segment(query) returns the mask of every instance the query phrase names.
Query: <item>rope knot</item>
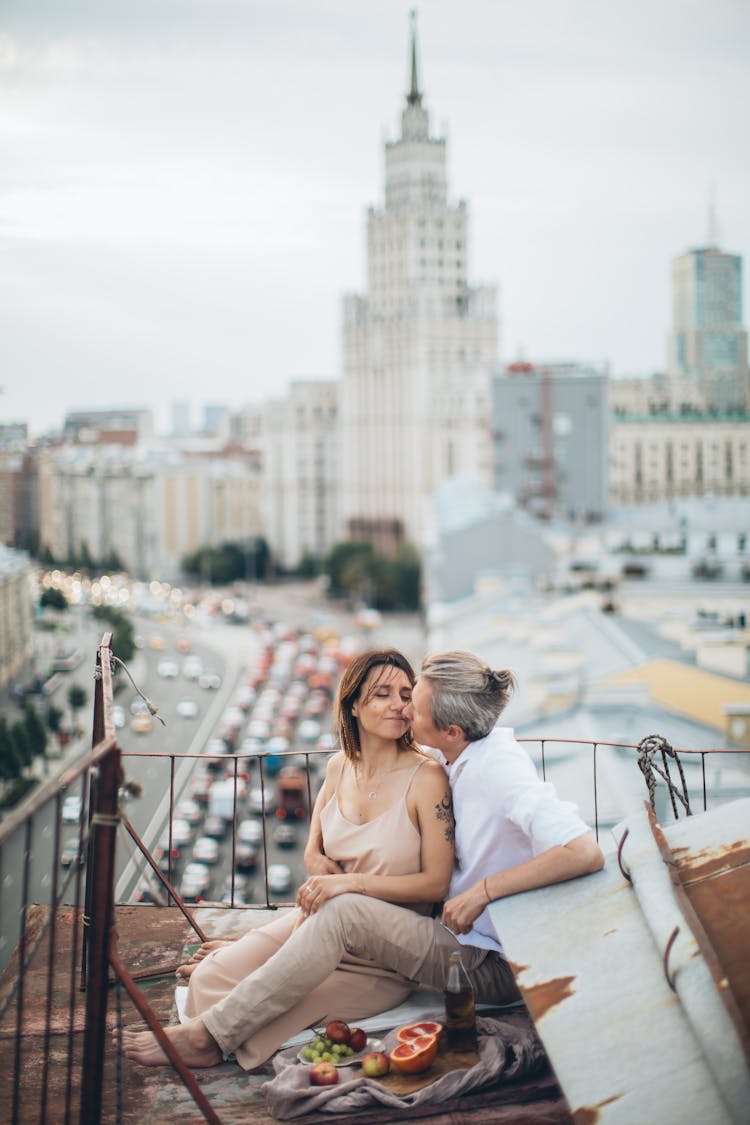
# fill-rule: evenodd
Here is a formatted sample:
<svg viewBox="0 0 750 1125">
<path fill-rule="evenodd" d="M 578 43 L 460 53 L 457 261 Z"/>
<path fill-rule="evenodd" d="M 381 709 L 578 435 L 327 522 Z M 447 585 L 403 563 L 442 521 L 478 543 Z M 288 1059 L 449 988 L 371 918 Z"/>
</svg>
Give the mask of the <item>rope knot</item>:
<svg viewBox="0 0 750 1125">
<path fill-rule="evenodd" d="M 667 786 L 675 819 L 679 818 L 677 800 L 681 803 L 687 816 L 692 815 L 684 772 L 678 754 L 662 735 L 648 735 L 638 744 L 638 766 L 644 777 L 648 790 L 651 807 L 655 812 L 656 773 L 660 776 Z M 672 780 L 669 769 L 669 758 L 673 759 L 678 769 L 681 785 L 681 793 Z M 661 754 L 662 767 L 655 763 L 654 759 L 657 754 Z"/>
</svg>

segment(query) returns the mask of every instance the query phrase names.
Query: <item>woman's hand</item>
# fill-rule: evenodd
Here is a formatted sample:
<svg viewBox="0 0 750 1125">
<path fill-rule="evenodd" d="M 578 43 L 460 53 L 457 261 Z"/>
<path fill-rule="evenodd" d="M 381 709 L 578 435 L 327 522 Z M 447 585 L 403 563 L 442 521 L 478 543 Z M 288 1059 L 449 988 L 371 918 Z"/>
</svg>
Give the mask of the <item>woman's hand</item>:
<svg viewBox="0 0 750 1125">
<path fill-rule="evenodd" d="M 296 898 L 296 904 L 306 916 L 314 913 L 330 899 L 344 893 L 355 893 L 360 890 L 361 882 L 361 877 L 356 875 L 343 873 L 311 876 L 299 889 Z"/>
<path fill-rule="evenodd" d="M 320 852 L 316 852 L 313 854 L 305 854 L 305 865 L 309 875 L 320 875 L 343 874 L 343 869 L 339 864 Z"/>
</svg>

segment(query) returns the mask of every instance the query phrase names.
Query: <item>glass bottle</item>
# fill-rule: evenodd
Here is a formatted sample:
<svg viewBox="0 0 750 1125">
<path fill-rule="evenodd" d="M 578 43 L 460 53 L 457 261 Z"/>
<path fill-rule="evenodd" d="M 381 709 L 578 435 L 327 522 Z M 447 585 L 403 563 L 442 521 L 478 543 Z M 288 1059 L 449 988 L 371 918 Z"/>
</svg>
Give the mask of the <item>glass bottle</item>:
<svg viewBox="0 0 750 1125">
<path fill-rule="evenodd" d="M 444 992 L 445 1006 L 445 1032 L 448 1047 L 457 1050 L 477 1050 L 475 994 L 473 987 L 459 951 L 450 954 L 448 970 Z"/>
</svg>

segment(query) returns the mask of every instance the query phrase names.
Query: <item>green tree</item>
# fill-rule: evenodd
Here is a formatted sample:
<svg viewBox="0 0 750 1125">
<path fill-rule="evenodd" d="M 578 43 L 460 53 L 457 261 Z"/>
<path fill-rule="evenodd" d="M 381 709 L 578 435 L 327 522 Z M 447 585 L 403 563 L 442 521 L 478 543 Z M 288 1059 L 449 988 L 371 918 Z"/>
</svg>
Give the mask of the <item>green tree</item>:
<svg viewBox="0 0 750 1125">
<path fill-rule="evenodd" d="M 372 543 L 360 541 L 344 541 L 333 545 L 324 561 L 324 567 L 330 581 L 329 590 L 333 596 L 349 595 L 366 599 L 367 588 L 373 582 L 376 556 Z"/>
<path fill-rule="evenodd" d="M 135 651 L 134 629 L 131 619 L 121 611 L 109 606 L 99 606 L 92 609 L 92 614 L 96 619 L 104 622 L 111 626 L 112 632 L 112 651 L 119 659 L 126 663 L 131 659 Z"/>
<path fill-rule="evenodd" d="M 50 588 L 43 591 L 39 601 L 40 607 L 51 607 L 49 608 L 64 610 L 68 608 L 68 601 L 63 591 L 56 588 Z"/>
<path fill-rule="evenodd" d="M 23 771 L 23 763 L 20 759 L 15 741 L 11 734 L 6 719 L 0 715 L 0 780 L 7 781 L 13 781 L 20 777 Z"/>
<path fill-rule="evenodd" d="M 59 731 L 63 713 L 61 709 L 52 704 L 48 705 L 46 715 L 46 721 L 47 727 L 51 732 L 55 734 Z"/>
<path fill-rule="evenodd" d="M 299 577 L 304 578 L 312 578 L 319 574 L 321 570 L 321 561 L 319 557 L 310 552 L 305 551 L 302 556 L 296 570 Z"/>
<path fill-rule="evenodd" d="M 392 564 L 394 608 L 408 610 L 418 610 L 421 605 L 421 588 L 422 576 L 420 556 L 415 547 L 410 543 L 402 543 L 399 547 L 396 557 Z"/>
<path fill-rule="evenodd" d="M 24 770 L 31 764 L 34 755 L 24 722 L 19 719 L 10 727 L 10 736 L 15 748 L 17 756 Z"/>
<path fill-rule="evenodd" d="M 104 571 L 109 574 L 123 571 L 126 569 L 119 555 L 116 550 L 112 547 L 101 561 L 101 566 Z"/>
<path fill-rule="evenodd" d="M 78 565 L 85 570 L 93 570 L 95 565 L 88 544 L 85 540 L 81 542 L 78 559 Z"/>
<path fill-rule="evenodd" d="M 47 742 L 47 733 L 38 713 L 32 703 L 28 702 L 24 705 L 23 720 L 33 756 L 40 756 L 45 753 Z"/>
<path fill-rule="evenodd" d="M 182 568 L 185 574 L 216 585 L 226 585 L 234 581 L 247 580 L 262 580 L 268 577 L 270 561 L 270 552 L 266 540 L 261 537 L 256 537 L 246 542 L 227 542 L 218 547 L 202 547 L 192 554 L 184 557 L 182 561 Z"/>
<path fill-rule="evenodd" d="M 77 715 L 81 708 L 84 707 L 87 701 L 87 693 L 80 685 L 72 684 L 68 691 L 67 697 L 69 705 L 73 714 L 73 723 L 77 726 Z"/>
<path fill-rule="evenodd" d="M 334 596 L 347 596 L 382 610 L 416 610 L 420 607 L 421 567 L 419 554 L 411 543 L 401 543 L 393 560 L 379 556 L 370 542 L 346 541 L 334 545 L 324 561 L 324 569 L 329 578 L 329 592 Z"/>
</svg>

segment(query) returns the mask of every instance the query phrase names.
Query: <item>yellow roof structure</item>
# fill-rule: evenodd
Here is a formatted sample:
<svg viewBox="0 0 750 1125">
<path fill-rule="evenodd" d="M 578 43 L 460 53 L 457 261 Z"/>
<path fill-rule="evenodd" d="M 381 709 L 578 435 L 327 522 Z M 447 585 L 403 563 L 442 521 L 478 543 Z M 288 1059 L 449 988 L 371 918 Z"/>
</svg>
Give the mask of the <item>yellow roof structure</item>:
<svg viewBox="0 0 750 1125">
<path fill-rule="evenodd" d="M 647 682 L 651 698 L 668 709 L 708 726 L 723 731 L 726 725 L 724 705 L 741 703 L 750 705 L 750 685 L 733 679 L 666 659 L 657 659 L 612 677 L 612 682 Z"/>
</svg>

